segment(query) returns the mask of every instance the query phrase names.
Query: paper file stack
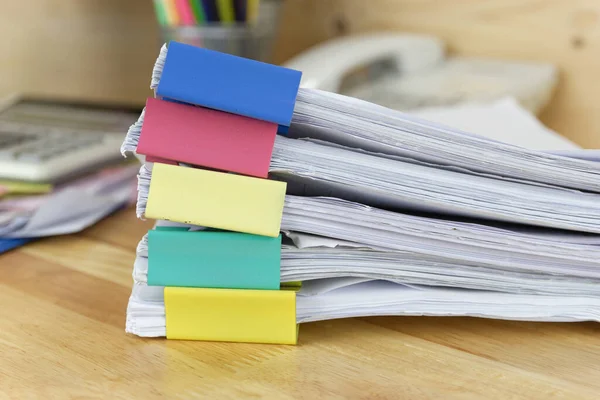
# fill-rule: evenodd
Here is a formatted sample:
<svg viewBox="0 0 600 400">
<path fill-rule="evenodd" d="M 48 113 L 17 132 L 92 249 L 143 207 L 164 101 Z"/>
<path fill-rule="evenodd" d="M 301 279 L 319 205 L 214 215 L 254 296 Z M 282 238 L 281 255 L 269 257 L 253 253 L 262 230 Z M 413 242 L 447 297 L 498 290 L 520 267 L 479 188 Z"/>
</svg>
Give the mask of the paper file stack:
<svg viewBox="0 0 600 400">
<path fill-rule="evenodd" d="M 600 164 L 516 147 L 444 127 L 355 99 L 314 90 L 299 89 L 300 72 L 172 42 L 162 50 L 154 68 L 152 85 L 157 97 L 149 99 L 139 121 L 129 130 L 122 149 L 145 157 L 138 178 L 138 217 L 158 220 L 155 227 L 139 243 L 133 276 L 135 281 L 127 312 L 127 331 L 137 335 L 185 339 L 296 344 L 299 323 L 326 319 L 373 315 L 456 315 L 536 321 L 600 321 Z"/>
</svg>

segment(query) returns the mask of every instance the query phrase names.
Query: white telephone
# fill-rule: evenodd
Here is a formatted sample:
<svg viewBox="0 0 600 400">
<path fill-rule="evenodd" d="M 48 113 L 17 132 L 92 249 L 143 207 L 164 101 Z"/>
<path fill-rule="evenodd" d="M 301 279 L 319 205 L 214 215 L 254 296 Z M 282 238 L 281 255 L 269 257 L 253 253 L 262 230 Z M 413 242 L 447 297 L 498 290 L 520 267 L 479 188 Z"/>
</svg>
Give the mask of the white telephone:
<svg viewBox="0 0 600 400">
<path fill-rule="evenodd" d="M 469 57 L 447 57 L 444 44 L 440 39 L 427 35 L 384 32 L 357 35 L 334 39 L 317 45 L 286 62 L 284 66 L 303 71 L 301 86 L 341 93 L 399 110 L 408 110 L 426 107 L 451 105 L 466 102 L 485 102 L 508 96 L 516 98 L 523 107 L 536 114 L 547 104 L 553 92 L 557 79 L 557 68 L 550 64 Z"/>
</svg>

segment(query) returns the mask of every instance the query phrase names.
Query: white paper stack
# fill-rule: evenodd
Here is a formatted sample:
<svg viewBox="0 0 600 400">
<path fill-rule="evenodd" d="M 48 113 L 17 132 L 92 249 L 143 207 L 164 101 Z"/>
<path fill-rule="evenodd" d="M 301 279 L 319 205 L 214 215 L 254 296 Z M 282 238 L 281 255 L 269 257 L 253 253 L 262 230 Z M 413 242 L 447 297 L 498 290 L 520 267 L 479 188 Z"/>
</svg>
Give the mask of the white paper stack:
<svg viewBox="0 0 600 400">
<path fill-rule="evenodd" d="M 0 238 L 6 239 L 13 238 L 32 238 L 66 234 L 78 232 L 94 224 L 119 209 L 135 202 L 136 194 L 135 177 L 139 167 L 134 164 L 126 164 L 121 166 L 113 166 L 77 179 L 58 185 L 51 193 L 27 195 L 4 199 L 0 203 Z"/>
<path fill-rule="evenodd" d="M 277 137 L 271 161 L 270 174 L 273 178 L 287 181 L 290 185 L 288 192 L 308 196 L 331 196 L 389 209 L 435 213 L 493 220 L 600 233 L 600 195 L 546 185 L 528 183 L 479 174 L 468 174 L 416 163 L 408 160 L 395 160 L 360 151 L 330 145 L 326 143 Z M 595 185 L 589 185 L 590 191 Z M 596 164 L 577 160 L 583 163 Z"/>
<path fill-rule="evenodd" d="M 280 281 L 285 282 L 323 280 L 330 281 L 330 278 L 357 278 L 365 280 L 385 280 L 403 284 L 448 287 L 458 287 L 470 289 L 517 293 L 599 296 L 600 292 L 600 274 L 596 271 L 573 271 L 565 267 L 562 272 L 548 266 L 554 261 L 550 257 L 533 261 L 528 265 L 502 262 L 485 264 L 462 261 L 460 257 L 447 257 L 430 254 L 425 251 L 405 251 L 389 249 L 295 232 L 287 232 L 286 235 L 290 240 L 282 246 L 281 252 Z M 134 282 L 140 284 L 147 284 L 148 260 L 147 236 L 143 237 L 138 246 L 133 274 Z M 585 250 L 600 251 L 600 246 L 577 245 L 571 248 Z M 557 243 L 551 240 L 546 243 L 541 242 L 539 248 L 551 248 Z M 506 251 L 506 255 L 510 257 L 510 251 Z"/>
<path fill-rule="evenodd" d="M 272 154 L 269 177 L 289 184 L 280 227 L 286 238 L 281 251 L 281 282 L 302 281 L 303 285 L 297 297 L 297 322 L 373 315 L 415 315 L 464 316 L 541 321 L 600 321 L 600 163 L 580 158 L 575 148 L 573 158 L 521 147 L 444 126 L 366 102 L 318 90 L 300 89 L 288 137 L 277 136 Z M 147 243 L 143 240 L 139 245 L 133 276 L 135 281 L 127 313 L 127 331 L 142 336 L 166 336 L 163 287 L 147 285 Z M 150 162 L 139 170 L 137 214 L 143 218 L 153 173 Z M 125 140 L 124 149 L 135 149 L 143 117 Z M 184 227 L 184 221 L 171 221 Z"/>
<path fill-rule="evenodd" d="M 600 320 L 600 236 L 574 232 L 530 229 L 519 226 L 502 227 L 408 215 L 373 208 L 337 199 L 287 196 L 282 228 L 289 241 L 281 247 L 281 282 L 302 281 L 303 286 L 297 299 L 297 322 L 372 315 L 422 315 L 451 316 L 455 315 L 535 321 L 561 321 Z M 127 331 L 142 336 L 165 336 L 165 314 L 162 287 L 147 285 L 147 242 L 145 237 L 139 244 L 133 275 L 135 282 L 127 313 Z M 191 230 L 202 228 L 160 220 L 159 225 L 187 226 Z"/>
<path fill-rule="evenodd" d="M 309 137 L 381 154 L 400 156 L 410 160 L 435 164 L 439 167 L 454 167 L 465 173 L 479 172 L 488 175 L 596 192 L 600 191 L 600 164 L 583 160 L 558 156 L 550 153 L 529 149 L 504 142 L 492 140 L 482 135 L 466 132 L 360 100 L 332 93 L 310 89 L 301 89 L 298 94 L 289 136 L 294 137 Z"/>
<path fill-rule="evenodd" d="M 591 320 L 600 321 L 600 298 L 580 295 L 547 295 L 519 294 L 428 286 L 412 286 L 383 281 L 370 281 L 342 278 L 332 282 L 312 281 L 305 282 L 296 299 L 296 314 L 298 323 L 341 318 L 368 316 L 466 316 L 501 319 L 553 322 L 569 322 Z M 133 288 L 127 311 L 126 331 L 145 337 L 166 337 L 166 324 L 163 287 L 136 284 Z"/>
<path fill-rule="evenodd" d="M 528 184 L 490 177 L 462 173 L 387 158 L 322 143 L 277 137 L 273 153 L 270 171 L 271 178 L 288 181 L 288 192 L 305 196 L 327 196 L 346 199 L 387 209 L 433 213 L 541 226 L 588 232 L 600 233 L 600 194 L 584 192 L 570 189 L 538 184 Z M 141 168 L 140 198 L 146 198 L 152 171 L 148 168 Z M 139 202 L 139 212 L 144 212 L 144 202 Z"/>
</svg>

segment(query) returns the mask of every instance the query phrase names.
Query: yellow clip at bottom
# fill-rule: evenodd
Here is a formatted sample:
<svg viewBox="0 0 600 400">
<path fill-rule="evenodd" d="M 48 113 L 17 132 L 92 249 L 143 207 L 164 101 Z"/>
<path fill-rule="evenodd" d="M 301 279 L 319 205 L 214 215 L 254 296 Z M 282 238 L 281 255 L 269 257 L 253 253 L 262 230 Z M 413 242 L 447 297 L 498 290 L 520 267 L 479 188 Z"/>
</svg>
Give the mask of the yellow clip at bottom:
<svg viewBox="0 0 600 400">
<path fill-rule="evenodd" d="M 167 339 L 173 339 L 283 344 L 297 344 L 298 328 L 296 322 L 296 292 L 289 290 L 259 290 L 165 287 L 164 291 Z"/>
</svg>

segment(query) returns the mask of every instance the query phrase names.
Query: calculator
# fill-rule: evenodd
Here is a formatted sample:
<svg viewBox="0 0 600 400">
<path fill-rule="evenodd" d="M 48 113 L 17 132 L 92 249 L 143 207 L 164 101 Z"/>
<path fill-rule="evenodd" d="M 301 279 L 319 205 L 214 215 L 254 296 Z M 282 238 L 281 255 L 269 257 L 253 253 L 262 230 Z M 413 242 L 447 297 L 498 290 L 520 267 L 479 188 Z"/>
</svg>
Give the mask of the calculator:
<svg viewBox="0 0 600 400">
<path fill-rule="evenodd" d="M 4 102 L 0 110 L 0 179 L 50 183 L 57 183 L 113 163 L 122 162 L 123 158 L 120 153 L 120 146 L 129 126 L 133 124 L 140 115 L 141 107 L 112 106 L 42 99 L 24 98 L 13 98 Z"/>
</svg>

